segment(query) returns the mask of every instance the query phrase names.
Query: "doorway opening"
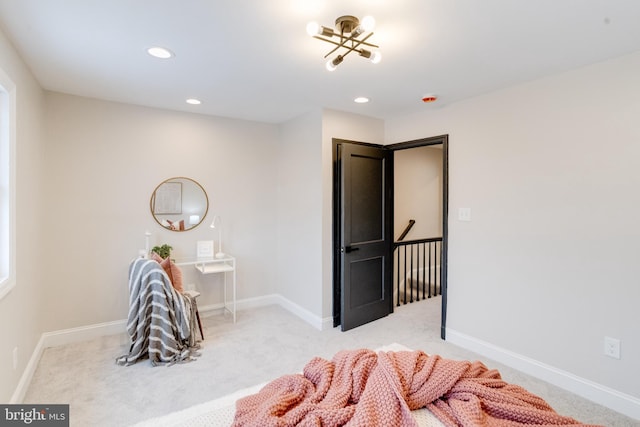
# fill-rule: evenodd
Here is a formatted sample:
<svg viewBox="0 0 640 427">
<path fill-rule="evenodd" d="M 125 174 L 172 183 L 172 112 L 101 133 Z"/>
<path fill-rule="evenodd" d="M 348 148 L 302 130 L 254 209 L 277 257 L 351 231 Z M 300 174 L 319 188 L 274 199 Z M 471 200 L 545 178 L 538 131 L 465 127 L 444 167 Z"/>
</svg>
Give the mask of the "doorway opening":
<svg viewBox="0 0 640 427">
<path fill-rule="evenodd" d="M 441 295 L 441 319 L 440 332 L 441 338 L 445 339 L 447 288 L 447 253 L 448 231 L 447 227 L 448 207 L 448 135 L 438 136 L 390 145 L 386 147 L 394 151 L 394 236 L 398 236 L 394 242 L 394 299 L 396 307 Z"/>
</svg>

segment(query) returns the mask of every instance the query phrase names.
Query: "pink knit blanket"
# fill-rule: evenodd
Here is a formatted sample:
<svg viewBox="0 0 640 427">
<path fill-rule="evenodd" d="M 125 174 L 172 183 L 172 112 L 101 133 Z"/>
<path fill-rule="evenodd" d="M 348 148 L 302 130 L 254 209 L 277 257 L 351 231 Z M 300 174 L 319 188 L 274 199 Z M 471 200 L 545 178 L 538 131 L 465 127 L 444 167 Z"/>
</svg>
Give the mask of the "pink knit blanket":
<svg viewBox="0 0 640 427">
<path fill-rule="evenodd" d="M 417 426 L 410 410 L 426 407 L 446 426 L 554 426 L 558 425 L 585 426 L 574 419 L 557 414 L 543 399 L 532 394 L 520 386 L 509 384 L 502 380 L 498 371 L 488 369 L 482 362 L 454 361 L 416 351 L 382 352 L 377 354 L 370 349 L 340 351 L 331 361 L 316 357 L 306 365 L 302 374 L 283 376 L 269 383 L 257 393 L 238 400 L 233 426 L 279 427 L 290 426 L 354 426 L 361 427 L 384 426 Z"/>
</svg>

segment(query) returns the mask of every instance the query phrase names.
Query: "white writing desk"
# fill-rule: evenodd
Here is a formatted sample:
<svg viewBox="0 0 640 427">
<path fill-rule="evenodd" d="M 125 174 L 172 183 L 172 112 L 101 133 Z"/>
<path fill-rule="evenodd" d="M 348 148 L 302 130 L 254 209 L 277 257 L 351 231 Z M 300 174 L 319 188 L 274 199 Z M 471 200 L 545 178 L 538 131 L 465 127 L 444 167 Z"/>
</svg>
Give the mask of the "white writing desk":
<svg viewBox="0 0 640 427">
<path fill-rule="evenodd" d="M 224 276 L 224 309 L 230 312 L 233 316 L 234 324 L 236 321 L 236 261 L 234 257 L 226 255 L 222 258 L 213 258 L 193 260 L 187 260 L 179 262 L 176 262 L 176 265 L 181 266 L 193 265 L 202 275 L 211 274 L 217 274 L 222 273 Z M 227 291 L 227 273 L 232 273 L 232 292 L 231 309 L 228 304 Z"/>
</svg>

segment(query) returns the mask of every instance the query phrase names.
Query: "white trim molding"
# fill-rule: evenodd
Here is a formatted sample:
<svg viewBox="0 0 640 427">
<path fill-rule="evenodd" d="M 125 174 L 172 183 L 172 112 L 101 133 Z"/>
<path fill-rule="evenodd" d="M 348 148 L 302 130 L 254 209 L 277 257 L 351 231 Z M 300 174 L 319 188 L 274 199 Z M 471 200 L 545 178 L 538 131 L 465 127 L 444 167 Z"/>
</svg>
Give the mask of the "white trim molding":
<svg viewBox="0 0 640 427">
<path fill-rule="evenodd" d="M 326 318 L 319 317 L 305 308 L 280 295 L 276 295 L 277 299 L 277 303 L 282 307 L 289 311 L 293 314 L 297 316 L 319 330 L 325 330 L 330 328 L 332 324 L 332 319 L 330 318 L 328 322 Z"/>
<path fill-rule="evenodd" d="M 238 310 L 244 310 L 271 305 L 278 305 L 305 321 L 318 330 L 325 330 L 333 328 L 333 318 L 323 318 L 316 315 L 305 308 L 279 294 L 272 294 L 264 296 L 239 300 L 236 302 Z M 221 303 L 213 305 L 198 307 L 200 315 L 218 314 L 225 306 Z"/>
<path fill-rule="evenodd" d="M 18 404 L 22 403 L 37 367 L 38 364 L 45 348 L 43 341 L 43 336 L 41 336 L 26 366 L 15 390 L 10 400 L 9 404 Z"/>
<path fill-rule="evenodd" d="M 446 341 L 491 359 L 552 384 L 561 388 L 618 412 L 635 419 L 640 420 L 640 399 L 586 379 L 538 361 L 464 334 L 451 329 L 446 328 Z"/>
<path fill-rule="evenodd" d="M 15 84 L 4 71 L 0 68 L 0 190 L 3 190 L 0 195 L 0 245 L 0 299 L 4 298 L 16 285 L 17 281 L 16 274 L 16 162 L 16 141 L 17 89 Z"/>
<path fill-rule="evenodd" d="M 10 403 L 22 403 L 41 357 L 46 348 L 59 346 L 88 340 L 111 335 L 123 334 L 123 339 L 126 339 L 126 319 L 79 327 L 43 333 L 40 338 L 13 394 Z M 237 301 L 237 309 L 242 310 L 271 305 L 278 305 L 289 311 L 319 330 L 332 328 L 332 318 L 320 318 L 306 309 L 278 294 L 264 296 L 240 300 Z M 198 307 L 201 316 L 224 313 L 224 304 L 221 303 Z"/>
<path fill-rule="evenodd" d="M 83 341 L 103 336 L 118 334 L 126 332 L 126 320 L 116 321 L 50 332 L 46 332 L 42 334 L 34 350 L 15 390 L 11 398 L 10 403 L 22 403 L 41 357 L 46 348 L 59 346 Z"/>
</svg>

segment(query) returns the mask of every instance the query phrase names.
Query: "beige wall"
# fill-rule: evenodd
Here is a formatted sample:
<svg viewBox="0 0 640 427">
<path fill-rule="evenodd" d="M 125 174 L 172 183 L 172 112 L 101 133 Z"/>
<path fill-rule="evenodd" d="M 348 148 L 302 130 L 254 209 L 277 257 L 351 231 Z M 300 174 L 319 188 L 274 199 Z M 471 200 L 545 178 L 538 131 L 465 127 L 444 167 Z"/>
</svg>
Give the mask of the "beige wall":
<svg viewBox="0 0 640 427">
<path fill-rule="evenodd" d="M 491 348 L 522 361 L 539 363 L 618 391 L 640 400 L 640 311 L 636 310 L 640 295 L 640 245 L 640 229 L 636 221 L 640 210 L 640 142 L 638 80 L 640 73 L 640 53 L 637 53 L 397 120 L 386 122 L 386 139 L 389 143 L 449 133 L 449 306 L 447 321 L 448 335 L 467 345 L 474 342 L 484 349 Z M 603 340 L 606 335 L 622 341 L 622 358 L 618 360 L 603 356 Z M 458 207 L 471 207 L 472 222 L 457 222 Z"/>
<path fill-rule="evenodd" d="M 322 276 L 321 265 L 322 255 L 321 234 L 322 202 L 321 193 L 322 189 L 321 174 L 322 161 L 321 154 L 322 110 L 315 110 L 281 125 L 280 141 L 278 145 L 278 158 L 274 173 L 278 175 L 278 235 L 274 245 L 275 252 L 278 262 L 277 293 L 306 310 L 318 321 L 322 314 Z"/>
<path fill-rule="evenodd" d="M 15 132 L 16 144 L 16 217 L 15 221 L 16 245 L 16 286 L 0 300 L 0 402 L 9 402 L 22 374 L 37 343 L 44 326 L 42 315 L 43 311 L 52 310 L 52 306 L 44 299 L 41 291 L 47 276 L 40 262 L 46 255 L 42 248 L 42 244 L 46 231 L 41 222 L 42 213 L 46 207 L 43 203 L 43 188 L 44 161 L 43 152 L 44 142 L 42 130 L 43 118 L 43 92 L 26 66 L 2 33 L 0 31 L 0 68 L 16 86 L 16 128 Z M 18 362 L 17 369 L 13 369 L 13 348 L 18 348 Z"/>
<path fill-rule="evenodd" d="M 48 255 L 40 264 L 47 272 L 48 282 L 41 290 L 54 307 L 44 313 L 46 330 L 50 331 L 125 319 L 128 308 L 127 270 L 130 262 L 144 246 L 145 231 L 151 231 L 151 246 L 167 243 L 174 247 L 172 257 L 177 259 L 195 257 L 196 240 L 217 240 L 217 234 L 208 226 L 216 213 L 222 217 L 224 251 L 237 257 L 238 299 L 271 294 L 276 290 L 273 263 L 277 224 L 275 150 L 278 139 L 278 126 L 146 108 L 47 92 L 46 213 L 42 219 L 47 235 L 42 242 Z M 199 182 L 208 194 L 210 209 L 201 226 L 186 232 L 178 233 L 166 230 L 153 219 L 149 205 L 151 193 L 160 182 L 173 176 L 187 176 Z M 206 277 L 201 284 L 199 304 L 205 306 L 222 302 L 220 287 L 210 281 L 221 282 L 222 278 Z M 183 267 L 190 280 L 200 280 L 193 270 Z"/>
<path fill-rule="evenodd" d="M 411 240 L 435 237 L 442 237 L 442 204 L 443 200 L 442 189 L 443 184 L 442 145 L 434 147 L 427 146 L 394 151 L 394 240 L 397 240 L 412 219 L 416 221 L 404 240 Z"/>
</svg>

